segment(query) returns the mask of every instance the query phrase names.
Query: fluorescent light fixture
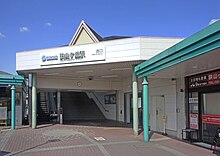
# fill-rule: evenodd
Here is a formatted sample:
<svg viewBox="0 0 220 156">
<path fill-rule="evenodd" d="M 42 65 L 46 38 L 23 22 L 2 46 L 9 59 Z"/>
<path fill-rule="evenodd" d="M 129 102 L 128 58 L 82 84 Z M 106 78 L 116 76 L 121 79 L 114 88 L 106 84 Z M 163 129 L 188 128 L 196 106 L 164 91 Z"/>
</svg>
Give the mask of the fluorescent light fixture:
<svg viewBox="0 0 220 156">
<path fill-rule="evenodd" d="M 100 77 L 104 78 L 115 78 L 119 76 L 117 75 L 104 75 Z"/>
<path fill-rule="evenodd" d="M 120 71 L 127 70 L 131 70 L 131 68 L 114 68 L 110 70 L 113 71 Z"/>
<path fill-rule="evenodd" d="M 45 73 L 47 74 L 42 74 L 48 76 L 55 75 L 59 75 L 61 73 Z"/>
<path fill-rule="evenodd" d="M 92 70 L 84 70 L 80 71 L 75 71 L 75 73 L 90 73 L 94 71 Z"/>
</svg>

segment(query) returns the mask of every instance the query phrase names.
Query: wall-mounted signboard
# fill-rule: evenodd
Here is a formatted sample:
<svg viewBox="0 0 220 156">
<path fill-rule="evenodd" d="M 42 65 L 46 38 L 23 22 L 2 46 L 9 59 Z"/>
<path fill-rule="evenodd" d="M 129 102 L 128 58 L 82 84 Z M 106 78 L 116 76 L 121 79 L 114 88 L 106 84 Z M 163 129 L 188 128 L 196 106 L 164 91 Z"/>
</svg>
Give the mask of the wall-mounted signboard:
<svg viewBox="0 0 220 156">
<path fill-rule="evenodd" d="M 220 71 L 215 71 L 217 72 L 212 72 L 204 74 L 202 74 L 195 76 L 189 77 L 189 88 L 197 88 L 209 86 L 219 85 L 220 83 Z"/>
<path fill-rule="evenodd" d="M 79 46 L 75 47 L 73 46 L 62 48 L 62 51 L 60 48 L 54 49 L 50 49 L 47 51 L 42 51 L 40 55 L 40 65 L 43 66 L 55 65 L 62 64 L 68 64 L 75 63 L 88 62 L 105 60 L 105 47 L 103 46 L 95 46 L 89 45 L 91 46 Z"/>
</svg>

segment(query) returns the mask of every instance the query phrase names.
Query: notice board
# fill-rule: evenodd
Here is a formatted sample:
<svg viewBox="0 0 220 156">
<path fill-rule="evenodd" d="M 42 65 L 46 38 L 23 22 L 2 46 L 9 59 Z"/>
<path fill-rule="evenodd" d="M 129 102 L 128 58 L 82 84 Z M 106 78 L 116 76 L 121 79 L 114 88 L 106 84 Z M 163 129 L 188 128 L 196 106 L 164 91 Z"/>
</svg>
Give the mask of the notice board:
<svg viewBox="0 0 220 156">
<path fill-rule="evenodd" d="M 7 107 L 0 107 L 0 120 L 7 120 Z"/>
</svg>

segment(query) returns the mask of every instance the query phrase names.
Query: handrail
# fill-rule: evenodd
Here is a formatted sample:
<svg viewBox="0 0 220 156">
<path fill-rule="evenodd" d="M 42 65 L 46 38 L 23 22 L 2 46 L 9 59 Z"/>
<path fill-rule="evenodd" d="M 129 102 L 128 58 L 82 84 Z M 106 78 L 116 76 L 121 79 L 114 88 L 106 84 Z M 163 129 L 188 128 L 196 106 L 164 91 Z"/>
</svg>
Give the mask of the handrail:
<svg viewBox="0 0 220 156">
<path fill-rule="evenodd" d="M 99 103 L 101 105 L 105 112 L 109 112 L 109 110 L 105 109 L 105 108 L 100 101 L 96 95 L 92 92 L 91 92 Z"/>
</svg>

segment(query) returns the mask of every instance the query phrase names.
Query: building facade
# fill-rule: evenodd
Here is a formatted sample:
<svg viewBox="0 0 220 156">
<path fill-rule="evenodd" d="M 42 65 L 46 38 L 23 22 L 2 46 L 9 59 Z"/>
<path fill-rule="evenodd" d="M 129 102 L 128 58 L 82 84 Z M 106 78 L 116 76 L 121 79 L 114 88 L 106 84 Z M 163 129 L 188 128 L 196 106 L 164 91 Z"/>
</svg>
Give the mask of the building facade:
<svg viewBox="0 0 220 156">
<path fill-rule="evenodd" d="M 219 72 L 220 70 L 220 64 L 219 60 L 220 56 L 220 21 L 218 21 L 169 48 L 159 54 L 135 67 L 136 75 L 140 78 L 144 79 L 143 84 L 143 88 L 147 86 L 147 90 L 143 90 L 143 96 L 147 97 L 143 102 L 147 110 L 143 116 L 145 121 L 144 123 L 145 127 L 150 126 L 152 130 L 161 131 L 165 131 L 169 134 L 181 138 L 182 129 L 187 129 L 190 131 L 197 132 L 197 135 L 193 133 L 193 138 L 200 141 L 211 143 L 215 134 L 216 130 L 219 126 L 220 114 L 219 104 L 220 102 L 219 98 L 220 76 Z M 144 135 L 148 135 L 147 130 Z"/>
<path fill-rule="evenodd" d="M 145 37 L 123 37 L 115 36 L 103 38 L 99 35 L 82 20 L 70 43 L 66 46 L 44 49 L 20 52 L 16 53 L 16 69 L 19 74 L 29 79 L 29 111 L 29 123 L 31 120 L 33 129 L 40 122 L 51 122 L 54 120 L 64 123 L 92 120 L 101 120 L 105 119 L 134 124 L 137 130 L 139 125 L 142 125 L 142 94 L 141 81 L 136 84 L 140 86 L 137 93 L 137 110 L 133 111 L 133 101 L 136 100 L 132 95 L 132 90 L 135 77 L 133 68 L 138 64 L 150 58 L 182 40 L 177 38 Z M 169 124 L 170 128 L 176 130 L 176 125 Z M 171 81 L 171 89 L 172 87 L 173 81 Z M 158 85 L 156 81 L 154 85 Z"/>
</svg>

